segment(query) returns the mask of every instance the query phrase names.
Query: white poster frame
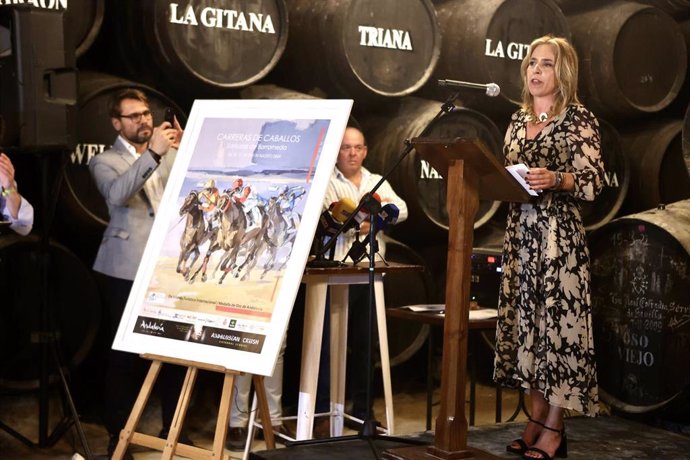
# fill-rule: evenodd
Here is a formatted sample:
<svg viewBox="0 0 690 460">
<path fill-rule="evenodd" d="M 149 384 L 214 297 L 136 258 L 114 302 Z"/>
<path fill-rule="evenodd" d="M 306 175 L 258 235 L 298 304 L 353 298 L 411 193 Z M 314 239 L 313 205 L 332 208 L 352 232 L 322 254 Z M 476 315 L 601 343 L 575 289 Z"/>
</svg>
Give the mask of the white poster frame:
<svg viewBox="0 0 690 460">
<path fill-rule="evenodd" d="M 113 344 L 114 349 L 134 353 L 155 355 L 222 366 L 227 369 L 267 376 L 272 374 L 282 344 L 323 204 L 323 199 L 333 170 L 352 106 L 353 100 L 306 99 L 302 100 L 198 100 L 194 102 L 181 144 Z M 180 204 L 186 194 L 183 190 L 202 173 L 193 165 L 205 161 L 214 161 L 225 168 L 229 152 L 246 150 L 255 141 L 254 156 L 260 148 L 258 144 L 297 153 L 294 158 L 306 156 L 306 149 L 312 148 L 313 162 L 305 179 L 302 210 L 293 245 L 284 268 L 277 272 L 269 320 L 256 320 L 252 311 L 238 310 L 249 306 L 208 300 L 201 293 L 211 290 L 211 284 L 218 283 L 218 277 L 202 282 L 198 279 L 183 286 L 181 273 L 170 274 L 171 257 L 164 256 L 180 226 L 185 224 L 180 216 Z M 243 281 L 228 274 L 226 296 L 237 299 L 239 295 L 250 297 L 259 285 L 259 269 Z M 273 126 L 287 126 L 290 131 L 290 123 L 294 123 L 294 131 L 313 129 L 320 122 L 320 144 L 301 140 L 294 146 L 294 139 L 313 139 L 313 132 L 303 136 L 273 135 L 269 138 L 263 130 Z M 219 121 L 224 131 L 217 134 L 218 152 L 210 154 L 202 148 Z M 238 176 L 231 167 L 223 173 L 224 187 Z M 214 303 L 214 308 L 227 308 L 222 312 L 210 313 L 202 309 Z M 243 131 L 238 127 L 253 126 L 262 125 L 261 131 Z M 255 178 L 256 188 L 269 186 L 260 182 L 260 176 L 253 174 L 248 182 Z M 291 154 L 277 151 L 272 152 L 281 162 Z M 187 287 L 199 297 L 178 294 Z M 223 345 L 200 342 L 200 337 L 212 339 Z M 259 351 L 250 344 L 260 337 L 262 341 Z M 212 257 L 208 267 L 209 276 L 216 264 Z M 192 271 L 198 267 L 205 252 L 203 251 Z M 250 346 L 244 348 L 243 340 L 249 340 Z M 272 180 L 273 187 L 278 187 L 278 179 Z M 244 162 L 248 154 L 238 154 Z M 195 185 L 202 189 L 202 180 Z M 173 332 L 179 337 L 171 338 Z M 188 306 L 178 308 L 183 303 Z"/>
</svg>

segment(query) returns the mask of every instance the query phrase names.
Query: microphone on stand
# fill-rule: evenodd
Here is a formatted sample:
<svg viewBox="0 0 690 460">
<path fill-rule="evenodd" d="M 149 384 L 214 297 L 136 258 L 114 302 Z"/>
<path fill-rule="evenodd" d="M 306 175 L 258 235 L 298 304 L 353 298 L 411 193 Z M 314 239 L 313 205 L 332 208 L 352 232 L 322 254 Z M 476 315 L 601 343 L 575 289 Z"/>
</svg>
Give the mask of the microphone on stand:
<svg viewBox="0 0 690 460">
<path fill-rule="evenodd" d="M 438 86 L 459 87 L 475 89 L 481 89 L 485 90 L 487 96 L 494 97 L 498 96 L 500 93 L 500 86 L 494 83 L 483 84 L 468 82 L 446 79 L 438 80 Z"/>
<path fill-rule="evenodd" d="M 378 217 L 382 218 L 382 226 L 381 230 L 386 231 L 391 227 L 396 224 L 400 213 L 399 209 L 394 203 L 389 203 L 384 205 L 380 212 Z"/>
<path fill-rule="evenodd" d="M 379 231 L 387 231 L 396 223 L 399 216 L 399 209 L 394 203 L 388 203 L 382 207 L 380 211 L 376 216 L 374 222 L 374 227 L 369 230 L 377 235 Z M 358 238 L 353 242 L 352 246 L 348 252 L 344 259 L 345 261 L 349 257 L 352 259 L 354 264 L 359 263 L 367 254 L 366 248 L 369 243 L 369 237 L 367 236 L 361 242 Z M 374 239 L 376 246 L 370 250 L 373 255 L 378 251 L 378 245 Z"/>
<path fill-rule="evenodd" d="M 314 239 L 313 252 L 317 257 L 307 264 L 313 267 L 329 267 L 341 265 L 340 261 L 333 261 L 335 246 L 332 246 L 328 258 L 325 257 L 323 249 L 325 237 L 333 237 L 338 231 L 356 208 L 355 202 L 349 198 L 342 198 L 341 200 L 331 203 L 328 209 L 324 210 L 319 219 L 317 228 Z M 353 219 L 354 224 L 356 224 L 355 220 Z"/>
<path fill-rule="evenodd" d="M 369 199 L 370 201 L 364 206 L 363 206 L 355 216 L 354 219 L 359 226 L 363 221 L 369 220 L 370 208 L 374 208 L 376 213 L 380 207 L 381 203 L 381 197 L 376 193 L 370 194 L 372 195 L 366 194 L 359 202 Z"/>
<path fill-rule="evenodd" d="M 341 224 L 345 223 L 348 218 L 352 215 L 357 206 L 355 202 L 351 199 L 347 197 L 341 199 L 338 201 L 333 203 L 329 206 L 329 210 L 332 216 L 337 222 Z M 358 223 L 362 221 L 356 222 Z"/>
</svg>

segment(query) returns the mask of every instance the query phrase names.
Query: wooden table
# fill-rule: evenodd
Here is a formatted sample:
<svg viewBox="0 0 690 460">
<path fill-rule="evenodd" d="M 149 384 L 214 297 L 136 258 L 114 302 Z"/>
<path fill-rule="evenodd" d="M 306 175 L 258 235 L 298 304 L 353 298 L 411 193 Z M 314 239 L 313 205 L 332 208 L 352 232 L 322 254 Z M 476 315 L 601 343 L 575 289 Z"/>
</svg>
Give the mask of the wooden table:
<svg viewBox="0 0 690 460">
<path fill-rule="evenodd" d="M 411 310 L 407 307 L 399 307 L 386 309 L 386 316 L 440 327 L 444 326 L 445 314 L 431 311 L 417 312 Z M 433 336 L 430 332 L 428 337 L 427 396 L 426 429 L 431 431 L 432 397 L 434 388 L 433 381 L 434 370 L 433 363 L 433 351 L 434 345 Z M 470 390 L 470 406 L 469 425 L 474 425 L 476 405 L 476 365 L 474 359 L 469 362 Z M 468 324 L 470 331 L 495 331 L 496 325 L 496 318 L 474 319 L 470 317 Z M 496 407 L 495 411 L 496 423 L 500 423 L 502 419 L 502 391 L 500 386 L 496 386 Z M 522 406 L 521 400 L 515 412 L 509 419 L 510 422 L 517 416 Z"/>
<path fill-rule="evenodd" d="M 331 323 L 330 352 L 330 389 L 331 409 L 328 415 L 331 417 L 331 436 L 341 436 L 344 422 L 345 383 L 348 305 L 348 288 L 350 284 L 367 284 L 369 280 L 369 268 L 367 262 L 355 266 L 349 265 L 331 268 L 306 268 L 302 281 L 306 286 L 306 295 L 299 397 L 298 402 L 296 440 L 311 439 L 313 429 L 316 392 L 319 368 L 319 357 L 322 344 L 323 326 L 327 292 L 330 287 L 330 319 Z M 383 274 L 404 271 L 421 271 L 424 267 L 416 265 L 376 262 L 374 280 L 375 302 L 386 412 L 386 434 L 394 434 L 394 418 L 386 321 L 383 281 Z"/>
</svg>

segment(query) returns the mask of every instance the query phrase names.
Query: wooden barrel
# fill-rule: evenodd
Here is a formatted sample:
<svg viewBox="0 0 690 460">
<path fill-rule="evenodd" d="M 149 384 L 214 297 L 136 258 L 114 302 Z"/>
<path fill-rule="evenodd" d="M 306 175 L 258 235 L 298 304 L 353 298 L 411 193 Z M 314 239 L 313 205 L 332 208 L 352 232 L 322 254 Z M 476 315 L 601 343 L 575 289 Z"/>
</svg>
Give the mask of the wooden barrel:
<svg viewBox="0 0 690 460">
<path fill-rule="evenodd" d="M 68 368 L 73 369 L 81 363 L 88 353 L 98 333 L 101 309 L 99 295 L 90 270 L 72 253 L 64 247 L 54 242 L 49 243 L 47 256 L 49 283 L 47 292 L 40 282 L 42 253 L 40 240 L 36 236 L 23 237 L 12 235 L 5 235 L 0 238 L 0 291 L 2 295 L 2 307 L 0 311 L 0 387 L 19 389 L 33 389 L 39 387 L 39 346 L 36 336 L 43 331 L 41 327 L 42 295 L 47 296 L 47 315 L 58 342 L 58 350 Z"/>
<path fill-rule="evenodd" d="M 309 94 L 271 84 L 255 84 L 240 90 L 240 97 L 243 99 L 320 99 L 322 95 Z M 348 120 L 348 125 L 362 129 L 359 123 L 351 114 Z"/>
<path fill-rule="evenodd" d="M 554 0 L 554 3 L 556 3 L 563 13 L 567 14 L 584 11 L 597 8 L 602 4 L 601 0 Z"/>
<path fill-rule="evenodd" d="M 434 75 L 440 79 L 451 79 L 481 83 L 497 83 L 501 89 L 499 97 L 488 99 L 481 91 L 465 90 L 460 94 L 465 106 L 481 107 L 483 111 L 509 113 L 515 110 L 513 103 L 518 103 L 521 99 L 522 83 L 520 75 L 520 66 L 531 41 L 547 33 L 570 38 L 570 33 L 565 16 L 551 0 L 449 0 L 438 5 L 437 10 L 443 36 L 441 56 Z"/>
<path fill-rule="evenodd" d="M 94 42 L 102 26 L 105 7 L 105 0 L 42 0 L 33 2 L 23 1 L 19 4 L 27 8 L 34 7 L 34 8 L 58 11 L 62 11 L 65 17 L 66 34 L 71 34 L 71 38 L 66 42 L 75 44 L 75 54 L 78 58 L 85 53 Z M 9 36 L 0 31 L 0 57 L 12 51 Z M 9 2 L 4 2 L 2 10 L 8 10 L 14 6 Z"/>
<path fill-rule="evenodd" d="M 682 121 L 677 120 L 648 123 L 628 132 L 621 132 L 621 136 L 623 148 L 630 161 L 630 184 L 624 204 L 623 209 L 628 213 L 654 208 L 661 203 L 666 204 L 685 199 L 690 197 L 690 170 L 683 156 L 681 136 Z"/>
<path fill-rule="evenodd" d="M 409 211 L 408 220 L 394 227 L 393 236 L 405 242 L 427 241 L 439 238 L 446 242 L 449 223 L 446 202 L 447 191 L 446 180 L 413 150 L 392 173 L 389 180 L 394 190 L 406 201 Z M 404 147 L 404 141 L 418 136 L 440 110 L 442 103 L 413 97 L 404 98 L 397 112 L 384 116 L 372 116 L 361 120 L 369 147 L 365 163 L 368 169 L 380 173 L 387 171 L 398 159 Z M 456 108 L 453 112 L 445 115 L 435 122 L 428 137 L 447 139 L 459 137 L 480 138 L 502 164 L 502 136 L 495 124 L 485 115 L 467 108 Z M 497 210 L 500 202 L 481 200 L 474 224 L 475 228 L 485 224 Z"/>
<path fill-rule="evenodd" d="M 690 386 L 690 359 L 687 351 L 690 346 L 690 200 L 684 200 L 662 208 L 617 218 L 589 235 L 592 273 L 592 294 L 594 337 L 600 392 L 604 400 L 620 410 L 631 413 L 642 413 L 673 405 L 673 400 Z"/>
<path fill-rule="evenodd" d="M 657 7 L 673 17 L 678 21 L 690 19 L 690 0 L 634 0 L 640 3 L 648 4 Z"/>
<path fill-rule="evenodd" d="M 313 99 L 321 99 L 320 95 L 309 94 L 271 84 L 255 84 L 242 89 L 240 95 L 242 99 Z"/>
<path fill-rule="evenodd" d="M 604 188 L 598 197 L 592 202 L 581 201 L 581 205 L 583 221 L 586 230 L 595 230 L 608 222 L 615 217 L 623 204 L 629 187 L 630 177 L 630 163 L 621 146 L 621 141 L 617 130 L 609 123 L 600 119 L 601 154 L 604 165 Z"/>
<path fill-rule="evenodd" d="M 117 56 L 117 72 L 126 71 L 129 77 L 152 84 L 177 87 L 182 89 L 211 90 L 244 87 L 266 76 L 275 66 L 282 55 L 287 41 L 287 10 L 284 0 L 198 0 L 190 3 L 166 0 L 119 0 L 108 5 L 114 7 L 107 14 L 108 30 L 115 34 L 116 39 L 109 37 L 108 43 Z"/>
<path fill-rule="evenodd" d="M 683 145 L 683 157 L 685 160 L 685 164 L 690 172 L 690 104 L 685 112 L 685 116 L 683 119 L 682 139 Z"/>
<path fill-rule="evenodd" d="M 391 308 L 409 305 L 434 303 L 433 282 L 431 273 L 424 260 L 418 253 L 408 246 L 385 235 L 386 247 L 386 260 L 400 263 L 420 265 L 425 268 L 422 272 L 411 272 L 389 273 L 384 278 L 384 292 L 386 308 Z M 414 356 L 424 344 L 429 334 L 430 329 L 428 324 L 421 324 L 390 317 L 387 321 L 390 361 L 392 367 L 407 361 Z"/>
<path fill-rule="evenodd" d="M 91 159 L 111 146 L 117 135 L 111 124 L 108 106 L 111 97 L 120 90 L 126 88 L 134 88 L 144 91 L 149 99 L 155 123 L 162 123 L 165 107 L 173 107 L 182 126 L 187 118 L 184 112 L 170 99 L 156 90 L 141 84 L 109 75 L 82 71 L 79 76 L 79 88 L 77 118 L 77 144 L 64 170 L 60 201 L 57 211 L 56 233 L 59 239 L 88 263 L 92 261 L 109 217 L 107 206 L 91 177 L 88 166 Z"/>
<path fill-rule="evenodd" d="M 683 36 L 676 22 L 668 15 L 657 8 L 633 2 L 613 2 L 596 9 L 568 16 L 574 44 L 580 57 L 579 90 L 585 104 L 599 116 L 612 119 L 659 111 L 669 105 L 678 94 L 685 78 L 687 63 L 687 51 Z"/>
<path fill-rule="evenodd" d="M 275 77 L 281 85 L 293 87 L 305 92 L 317 86 L 330 96 L 354 98 L 363 101 L 380 96 L 401 96 L 409 94 L 421 87 L 431 75 L 439 57 L 441 36 L 434 8 L 429 0 L 347 0 L 337 1 L 309 0 L 293 0 L 288 2 L 290 18 L 290 37 L 284 57 L 275 73 Z"/>
</svg>

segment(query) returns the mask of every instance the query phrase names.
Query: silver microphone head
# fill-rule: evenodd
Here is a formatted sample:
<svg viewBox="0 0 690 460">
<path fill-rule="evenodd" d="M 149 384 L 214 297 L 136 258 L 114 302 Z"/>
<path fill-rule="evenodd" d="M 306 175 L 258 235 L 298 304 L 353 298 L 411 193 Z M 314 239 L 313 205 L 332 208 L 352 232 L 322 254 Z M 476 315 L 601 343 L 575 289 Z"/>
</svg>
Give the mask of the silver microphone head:
<svg viewBox="0 0 690 460">
<path fill-rule="evenodd" d="M 490 96 L 491 97 L 495 97 L 499 95 L 500 93 L 500 86 L 494 83 L 488 83 L 486 86 L 486 95 Z"/>
</svg>

